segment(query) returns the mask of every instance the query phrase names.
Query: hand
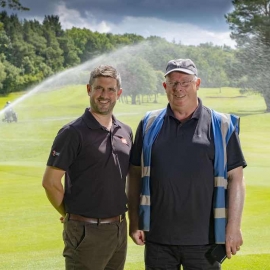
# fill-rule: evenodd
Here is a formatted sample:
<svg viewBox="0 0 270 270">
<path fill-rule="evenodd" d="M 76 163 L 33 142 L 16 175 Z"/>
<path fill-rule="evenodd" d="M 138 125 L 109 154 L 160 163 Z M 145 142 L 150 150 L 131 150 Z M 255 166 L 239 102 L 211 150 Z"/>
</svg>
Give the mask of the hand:
<svg viewBox="0 0 270 270">
<path fill-rule="evenodd" d="M 145 236 L 144 231 L 140 230 L 136 230 L 136 231 L 130 233 L 130 237 L 131 237 L 135 244 L 140 245 L 144 245 L 145 241 Z"/>
<path fill-rule="evenodd" d="M 63 223 L 64 223 L 64 221 L 65 217 L 61 216 L 60 218 L 60 222 Z"/>
<path fill-rule="evenodd" d="M 242 234 L 240 229 L 236 230 L 233 229 L 227 226 L 226 231 L 226 250 L 227 258 L 229 259 L 231 258 L 231 254 L 234 255 L 240 250 L 240 247 L 243 243 Z"/>
</svg>

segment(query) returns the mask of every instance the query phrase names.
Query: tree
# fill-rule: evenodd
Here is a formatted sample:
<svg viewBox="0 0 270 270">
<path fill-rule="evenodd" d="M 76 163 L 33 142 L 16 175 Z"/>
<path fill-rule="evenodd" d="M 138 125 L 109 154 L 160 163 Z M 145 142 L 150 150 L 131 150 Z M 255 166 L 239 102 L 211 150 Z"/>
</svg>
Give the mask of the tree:
<svg viewBox="0 0 270 270">
<path fill-rule="evenodd" d="M 237 68 L 239 81 L 245 82 L 244 85 L 241 85 L 244 90 L 254 91 L 260 93 L 264 98 L 266 105 L 266 110 L 270 113 L 270 87 L 269 83 L 270 71 L 269 67 L 270 65 L 270 0 L 250 0 L 246 1 L 242 0 L 234 0 L 232 2 L 234 6 L 234 11 L 226 15 L 225 16 L 231 30 L 231 36 L 237 43 L 238 49 L 236 56 L 238 60 L 238 66 Z"/>
<path fill-rule="evenodd" d="M 137 96 L 141 94 L 151 95 L 155 93 L 157 82 L 157 76 L 154 69 L 152 67 L 146 60 L 140 57 L 127 54 L 128 55 L 122 55 L 122 59 L 120 63 L 115 63 L 121 75 L 122 79 L 122 83 L 124 91 L 124 96 L 126 95 L 131 97 L 131 104 L 136 104 Z"/>
<path fill-rule="evenodd" d="M 45 62 L 54 72 L 57 72 L 63 69 L 64 58 L 63 55 L 63 51 L 60 47 L 60 45 L 57 37 L 60 37 L 64 35 L 64 33 L 61 27 L 58 16 L 52 16 L 45 16 L 45 18 L 43 22 L 43 35 L 47 42 L 47 48 L 44 50 Z"/>
<path fill-rule="evenodd" d="M 156 88 L 154 92 L 155 97 L 154 102 L 155 103 L 157 103 L 157 97 L 159 93 L 165 93 L 162 83 L 165 81 L 164 74 L 162 71 L 158 70 L 159 71 L 155 71 L 157 77 Z"/>
<path fill-rule="evenodd" d="M 56 37 L 62 37 L 64 34 L 64 30 L 62 30 L 62 27 L 60 21 L 59 16 L 55 15 L 45 15 L 45 17 L 43 21 L 43 26 L 48 30 L 52 31 Z"/>
<path fill-rule="evenodd" d="M 7 36 L 5 31 L 0 29 L 0 54 L 3 53 L 6 57 L 10 55 L 11 55 L 12 50 L 12 46 L 11 41 L 8 36 Z"/>
<path fill-rule="evenodd" d="M 8 62 L 4 60 L 2 64 L 3 64 L 5 74 L 4 76 L 2 75 L 4 77 L 1 82 L 2 86 L 0 89 L 0 94 L 1 94 L 5 95 L 9 93 L 14 92 L 21 86 L 20 73 L 20 69 L 16 67 Z"/>
<path fill-rule="evenodd" d="M 2 0 L 0 1 L 0 5 L 3 9 L 4 8 L 8 7 L 9 9 L 18 10 L 28 11 L 29 9 L 29 8 L 22 6 L 19 0 Z"/>
<path fill-rule="evenodd" d="M 58 40 L 60 47 L 63 51 L 64 62 L 63 64 L 65 68 L 75 66 L 79 64 L 80 64 L 80 57 L 79 59 L 78 54 L 79 51 L 75 46 L 73 41 L 70 37 L 66 35 L 66 36 L 58 38 Z"/>
<path fill-rule="evenodd" d="M 3 55 L 0 54 L 0 93 L 3 91 L 1 91 L 3 87 L 3 86 L 2 82 L 6 79 L 6 75 L 4 63 L 3 65 L 1 58 L 4 58 Z"/>
</svg>

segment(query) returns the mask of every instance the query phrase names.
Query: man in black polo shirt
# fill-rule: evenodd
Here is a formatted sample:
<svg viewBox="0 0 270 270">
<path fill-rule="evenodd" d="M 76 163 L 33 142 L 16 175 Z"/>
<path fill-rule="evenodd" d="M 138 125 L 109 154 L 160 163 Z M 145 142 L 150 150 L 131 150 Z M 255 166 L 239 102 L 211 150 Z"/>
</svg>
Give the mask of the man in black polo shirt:
<svg viewBox="0 0 270 270">
<path fill-rule="evenodd" d="M 141 122 L 138 127 L 131 155 L 131 166 L 128 187 L 130 235 L 134 242 L 139 245 L 145 245 L 145 259 L 146 269 L 151 270 L 156 269 L 160 270 L 164 269 L 177 270 L 182 266 L 184 270 L 201 269 L 220 269 L 220 264 L 210 257 L 209 252 L 219 243 L 226 243 L 226 253 L 228 258 L 235 254 L 243 243 L 240 227 L 245 191 L 243 175 L 243 169 L 246 165 L 241 149 L 237 129 L 238 118 L 233 116 L 220 114 L 204 106 L 197 95 L 200 84 L 195 64 L 189 59 L 177 59 L 168 62 L 165 76 L 166 80 L 163 84 L 169 102 L 168 107 L 160 111 L 150 112 Z M 224 136 L 217 121 L 227 132 Z M 226 211 L 225 200 L 228 194 L 228 208 Z M 219 175 L 223 168 L 226 175 Z M 222 115 L 225 120 L 220 121 Z"/>
<path fill-rule="evenodd" d="M 127 200 L 125 192 L 125 184 L 129 166 L 129 159 L 132 142 L 132 131 L 128 126 L 115 119 L 112 113 L 117 100 L 122 92 L 120 75 L 114 67 L 104 65 L 96 68 L 91 72 L 89 84 L 87 86 L 87 92 L 90 97 L 90 108 L 87 108 L 82 116 L 60 129 L 53 143 L 43 179 L 43 184 L 48 198 L 53 206 L 61 215 L 64 222 L 63 238 L 65 245 L 63 255 L 65 259 L 67 270 L 83 270 L 124 269 L 127 245 L 127 232 L 125 215 Z M 64 187 L 60 181 L 65 174 L 65 182 Z"/>
</svg>

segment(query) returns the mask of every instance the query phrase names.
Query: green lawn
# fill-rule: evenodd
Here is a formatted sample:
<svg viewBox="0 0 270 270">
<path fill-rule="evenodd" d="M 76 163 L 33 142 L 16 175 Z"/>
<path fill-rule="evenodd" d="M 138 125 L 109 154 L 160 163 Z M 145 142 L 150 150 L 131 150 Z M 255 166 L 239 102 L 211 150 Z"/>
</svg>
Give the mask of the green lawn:
<svg viewBox="0 0 270 270">
<path fill-rule="evenodd" d="M 84 86 L 69 87 L 63 89 L 35 94 L 17 105 L 15 109 L 18 114 L 19 122 L 9 124 L 0 122 L 0 199 L 1 204 L 0 219 L 0 269 L 41 270 L 50 269 L 55 270 L 64 268 L 64 262 L 62 256 L 62 225 L 59 220 L 59 216 L 49 203 L 41 186 L 41 180 L 50 148 L 56 133 L 61 126 L 81 115 L 89 103 Z M 262 270 L 270 269 L 270 208 L 270 160 L 269 156 L 270 152 L 269 136 L 270 132 L 270 114 L 265 112 L 265 105 L 263 99 L 257 95 L 251 95 L 241 96 L 236 89 L 223 88 L 219 89 L 200 89 L 199 94 L 204 104 L 219 111 L 234 113 L 241 116 L 240 139 L 248 165 L 244 171 L 247 185 L 247 193 L 242 226 L 244 242 L 240 252 L 230 260 L 225 260 L 222 270 Z M 158 97 L 158 104 L 146 103 L 139 105 L 124 104 L 119 102 L 116 106 L 115 113 L 120 120 L 129 124 L 135 133 L 137 124 L 146 111 L 166 107 L 166 95 Z M 129 243 L 126 270 L 139 270 L 144 269 L 143 260 L 143 247 L 137 246 L 129 239 Z M 3 107 L 6 101 L 15 99 L 20 95 L 14 94 L 8 97 L 0 97 L 0 107 Z"/>
</svg>

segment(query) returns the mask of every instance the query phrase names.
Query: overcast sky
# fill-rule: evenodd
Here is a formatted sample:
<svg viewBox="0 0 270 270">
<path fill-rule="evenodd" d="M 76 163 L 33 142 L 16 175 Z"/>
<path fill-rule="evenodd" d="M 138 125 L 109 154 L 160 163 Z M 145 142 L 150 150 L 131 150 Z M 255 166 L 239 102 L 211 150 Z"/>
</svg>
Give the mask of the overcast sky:
<svg viewBox="0 0 270 270">
<path fill-rule="evenodd" d="M 165 38 L 169 41 L 181 42 L 186 45 L 197 45 L 201 43 L 210 42 L 217 45 L 221 45 L 225 44 L 234 47 L 235 43 L 230 38 L 230 31 L 228 25 L 225 20 L 224 15 L 232 10 L 233 6 L 230 0 L 67 0 L 63 1 L 59 0 L 20 0 L 21 4 L 29 8 L 31 11 L 18 12 L 19 18 L 36 19 L 42 22 L 45 15 L 59 15 L 62 28 L 66 29 L 74 27 L 85 28 L 103 33 L 109 32 L 115 34 L 133 33 L 147 37 L 154 35 Z"/>
</svg>

